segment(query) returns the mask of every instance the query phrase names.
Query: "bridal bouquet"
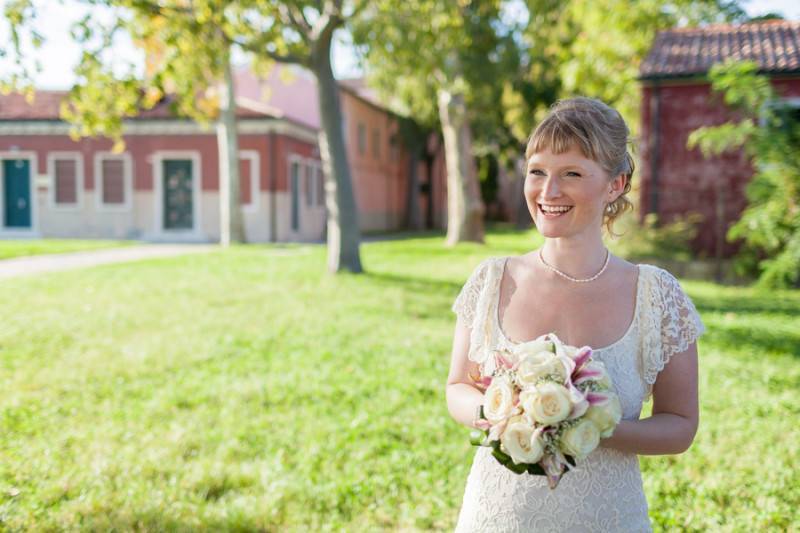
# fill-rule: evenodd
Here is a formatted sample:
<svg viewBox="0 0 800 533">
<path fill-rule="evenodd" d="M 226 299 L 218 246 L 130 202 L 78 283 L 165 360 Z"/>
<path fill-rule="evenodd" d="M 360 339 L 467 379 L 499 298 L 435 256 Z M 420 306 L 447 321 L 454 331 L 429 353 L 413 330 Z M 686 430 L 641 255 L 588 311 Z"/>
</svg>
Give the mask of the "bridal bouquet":
<svg viewBox="0 0 800 533">
<path fill-rule="evenodd" d="M 477 428 L 471 434 L 471 444 L 494 448 L 492 453 L 500 463 L 514 472 L 547 476 L 549 488 L 555 489 L 565 470 L 575 466 L 575 459 L 583 459 L 598 446 L 600 438 L 610 437 L 621 418 L 621 406 L 603 363 L 592 359 L 592 349 L 588 346 L 577 348 L 564 344 L 554 334 L 550 333 L 515 347 L 514 352 L 500 351 L 493 353 L 497 363 L 491 376 L 471 377 L 478 386 L 486 389 L 484 403 L 479 409 Z"/>
</svg>

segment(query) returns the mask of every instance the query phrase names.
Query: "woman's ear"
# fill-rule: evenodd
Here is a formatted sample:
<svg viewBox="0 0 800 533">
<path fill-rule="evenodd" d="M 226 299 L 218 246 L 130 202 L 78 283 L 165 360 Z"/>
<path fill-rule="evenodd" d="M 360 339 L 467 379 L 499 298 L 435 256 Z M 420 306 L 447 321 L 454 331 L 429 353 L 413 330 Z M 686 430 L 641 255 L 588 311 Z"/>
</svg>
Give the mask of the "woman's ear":
<svg viewBox="0 0 800 533">
<path fill-rule="evenodd" d="M 627 181 L 627 176 L 623 173 L 619 173 L 610 183 L 609 198 L 609 202 L 612 202 L 622 195 Z"/>
</svg>

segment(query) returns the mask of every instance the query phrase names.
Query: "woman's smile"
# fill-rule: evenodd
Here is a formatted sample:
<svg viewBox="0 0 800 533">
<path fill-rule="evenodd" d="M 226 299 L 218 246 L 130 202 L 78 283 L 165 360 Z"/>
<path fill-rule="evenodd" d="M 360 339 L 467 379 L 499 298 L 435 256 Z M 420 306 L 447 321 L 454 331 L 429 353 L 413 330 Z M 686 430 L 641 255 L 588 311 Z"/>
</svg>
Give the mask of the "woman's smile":
<svg viewBox="0 0 800 533">
<path fill-rule="evenodd" d="M 547 204 L 536 203 L 539 209 L 545 219 L 554 219 L 559 218 L 563 216 L 572 211 L 573 206 L 551 206 Z"/>
</svg>

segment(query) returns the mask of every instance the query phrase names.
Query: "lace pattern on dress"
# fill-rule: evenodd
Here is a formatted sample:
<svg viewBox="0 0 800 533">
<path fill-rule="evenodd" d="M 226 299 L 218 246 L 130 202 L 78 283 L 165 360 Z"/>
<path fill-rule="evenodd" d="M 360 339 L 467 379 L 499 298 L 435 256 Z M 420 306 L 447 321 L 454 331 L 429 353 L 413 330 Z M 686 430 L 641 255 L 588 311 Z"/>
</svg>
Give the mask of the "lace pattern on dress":
<svg viewBox="0 0 800 533">
<path fill-rule="evenodd" d="M 486 314 L 487 310 L 486 293 L 484 289 L 494 257 L 484 260 L 477 266 L 460 291 L 451 308 L 470 329 L 470 344 L 468 358 L 475 363 L 481 364 L 487 359 L 488 351 L 483 348 L 489 345 L 486 338 L 491 333 L 487 328 Z"/>
<path fill-rule="evenodd" d="M 654 266 L 656 272 L 649 287 L 648 301 L 651 309 L 646 315 L 647 323 L 644 330 L 642 357 L 643 379 L 646 386 L 645 402 L 652 396 L 652 389 L 658 374 L 666 365 L 674 354 L 683 352 L 707 330 L 691 300 L 685 293 L 676 278 L 666 270 Z"/>
</svg>

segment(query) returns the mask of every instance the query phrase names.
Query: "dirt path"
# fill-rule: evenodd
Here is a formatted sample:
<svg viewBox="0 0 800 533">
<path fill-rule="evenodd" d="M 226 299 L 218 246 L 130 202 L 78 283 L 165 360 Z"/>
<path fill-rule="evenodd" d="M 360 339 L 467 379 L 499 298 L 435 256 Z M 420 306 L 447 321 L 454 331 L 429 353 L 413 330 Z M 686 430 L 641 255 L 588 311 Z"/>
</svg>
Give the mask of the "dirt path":
<svg viewBox="0 0 800 533">
<path fill-rule="evenodd" d="M 195 244 L 154 244 L 146 245 L 66 253 L 19 257 L 0 261 L 0 279 L 81 268 L 99 265 L 134 261 L 153 258 L 176 256 L 185 254 L 209 252 L 219 249 L 219 245 Z"/>
</svg>

